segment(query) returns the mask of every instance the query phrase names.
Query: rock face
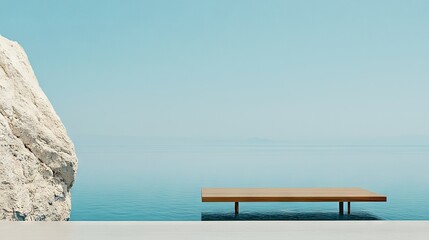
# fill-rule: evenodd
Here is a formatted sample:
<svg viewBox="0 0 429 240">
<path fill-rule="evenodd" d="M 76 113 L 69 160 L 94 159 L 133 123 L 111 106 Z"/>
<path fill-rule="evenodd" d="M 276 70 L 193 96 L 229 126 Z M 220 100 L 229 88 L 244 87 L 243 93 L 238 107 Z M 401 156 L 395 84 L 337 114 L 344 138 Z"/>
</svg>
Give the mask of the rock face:
<svg viewBox="0 0 429 240">
<path fill-rule="evenodd" d="M 41 89 L 35 76 L 25 53 L 19 44 L 0 36 L 0 220 L 36 221 L 41 220 L 69 220 L 71 205 L 70 191 L 75 179 L 77 167 L 77 159 L 73 144 L 67 134 L 66 130 L 46 96 Z"/>
</svg>

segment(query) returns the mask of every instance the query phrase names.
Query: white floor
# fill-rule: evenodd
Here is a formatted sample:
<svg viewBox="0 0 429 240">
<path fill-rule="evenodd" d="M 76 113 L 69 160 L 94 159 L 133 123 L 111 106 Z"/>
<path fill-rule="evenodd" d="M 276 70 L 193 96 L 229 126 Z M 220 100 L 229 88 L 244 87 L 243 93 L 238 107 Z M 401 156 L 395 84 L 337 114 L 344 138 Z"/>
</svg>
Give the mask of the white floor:
<svg viewBox="0 0 429 240">
<path fill-rule="evenodd" d="M 386 239 L 390 240 L 399 239 L 415 240 L 420 239 L 429 240 L 429 221 L 356 221 L 340 222 L 326 221 L 322 222 L 308 221 L 293 222 L 287 221 L 265 222 L 247 222 L 0 222 L 0 239 L 39 240 L 43 239 L 62 240 L 88 240 L 133 239 L 185 239 L 189 240 L 196 239 L 259 239 L 263 240 L 274 239 L 310 239 L 315 240 L 330 239 L 353 240 L 372 239 L 376 240 Z"/>
</svg>

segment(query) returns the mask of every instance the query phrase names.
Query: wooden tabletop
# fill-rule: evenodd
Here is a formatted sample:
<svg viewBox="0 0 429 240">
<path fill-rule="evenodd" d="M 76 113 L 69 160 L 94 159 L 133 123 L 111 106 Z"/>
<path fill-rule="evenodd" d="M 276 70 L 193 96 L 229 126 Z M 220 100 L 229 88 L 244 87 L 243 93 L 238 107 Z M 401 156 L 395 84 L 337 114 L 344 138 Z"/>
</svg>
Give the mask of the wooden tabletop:
<svg viewBox="0 0 429 240">
<path fill-rule="evenodd" d="M 367 202 L 386 202 L 388 197 L 359 188 L 202 188 L 201 192 L 202 202 L 354 202 L 358 201 Z"/>
</svg>

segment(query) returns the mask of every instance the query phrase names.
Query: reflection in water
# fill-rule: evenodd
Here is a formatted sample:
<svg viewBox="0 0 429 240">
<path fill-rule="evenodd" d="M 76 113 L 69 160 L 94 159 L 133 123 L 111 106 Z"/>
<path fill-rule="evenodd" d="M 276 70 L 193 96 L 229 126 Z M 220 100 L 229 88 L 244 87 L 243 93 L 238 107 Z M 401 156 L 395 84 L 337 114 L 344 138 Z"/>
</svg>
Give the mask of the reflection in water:
<svg viewBox="0 0 429 240">
<path fill-rule="evenodd" d="M 323 220 L 365 220 L 382 220 L 382 219 L 370 213 L 366 212 L 355 212 L 350 215 L 345 214 L 341 215 L 336 212 L 242 212 L 236 215 L 230 212 L 226 213 L 204 212 L 201 215 L 201 220 L 204 221 L 265 221 L 277 221 L 281 220 L 285 221 L 304 220 Z"/>
<path fill-rule="evenodd" d="M 356 219 L 369 220 L 429 220 L 429 191 L 421 191 L 429 186 L 429 175 L 427 171 L 429 167 L 429 146 L 326 146 L 322 145 L 310 146 L 301 146 L 266 144 L 254 144 L 250 145 L 230 144 L 221 145 L 211 144 L 141 144 L 125 138 L 119 140 L 106 139 L 77 145 L 80 160 L 77 180 L 72 190 L 72 221 L 108 220 L 122 221 L 131 220 L 151 221 L 218 220 L 340 220 Z M 298 187 L 342 187 L 360 187 L 389 196 L 388 203 L 360 203 L 353 204 L 351 216 L 338 216 L 338 203 L 243 203 L 241 214 L 235 218 L 233 203 L 201 203 L 201 187 Z M 362 212 L 375 213 L 376 217 Z"/>
</svg>

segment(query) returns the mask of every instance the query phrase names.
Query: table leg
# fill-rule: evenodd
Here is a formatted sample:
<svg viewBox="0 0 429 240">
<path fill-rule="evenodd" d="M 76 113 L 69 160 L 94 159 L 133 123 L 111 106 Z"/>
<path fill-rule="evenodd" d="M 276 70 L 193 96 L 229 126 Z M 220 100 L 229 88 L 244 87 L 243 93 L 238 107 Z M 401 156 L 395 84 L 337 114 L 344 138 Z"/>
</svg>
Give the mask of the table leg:
<svg viewBox="0 0 429 240">
<path fill-rule="evenodd" d="M 351 202 L 348 202 L 348 215 L 352 214 L 351 213 Z"/>
</svg>

